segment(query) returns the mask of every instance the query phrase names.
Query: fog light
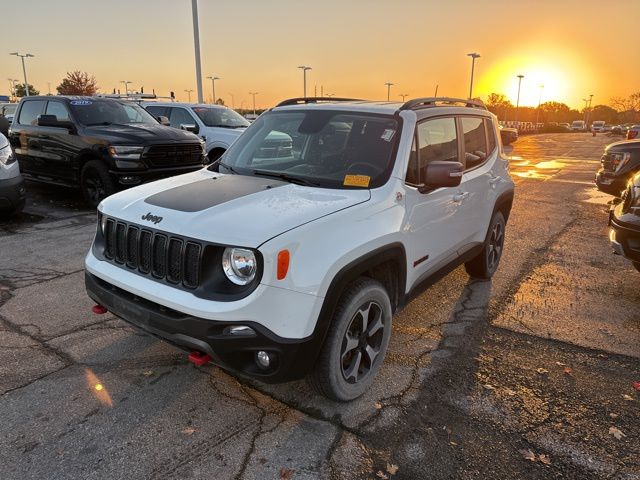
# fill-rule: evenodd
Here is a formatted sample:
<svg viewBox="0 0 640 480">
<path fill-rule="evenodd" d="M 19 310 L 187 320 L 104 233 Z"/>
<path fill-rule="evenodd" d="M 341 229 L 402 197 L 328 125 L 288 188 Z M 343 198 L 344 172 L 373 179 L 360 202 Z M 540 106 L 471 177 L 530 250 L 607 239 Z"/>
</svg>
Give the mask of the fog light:
<svg viewBox="0 0 640 480">
<path fill-rule="evenodd" d="M 256 362 L 259 367 L 263 369 L 268 369 L 271 363 L 271 358 L 269 354 L 267 352 L 263 351 L 258 351 L 256 354 Z"/>
<path fill-rule="evenodd" d="M 121 176 L 119 179 L 120 183 L 124 185 L 133 185 L 141 183 L 141 178 L 137 176 Z"/>
<path fill-rule="evenodd" d="M 256 336 L 255 331 L 251 327 L 245 326 L 231 326 L 229 327 L 225 327 L 223 331 L 223 335 L 238 336 Z"/>
</svg>

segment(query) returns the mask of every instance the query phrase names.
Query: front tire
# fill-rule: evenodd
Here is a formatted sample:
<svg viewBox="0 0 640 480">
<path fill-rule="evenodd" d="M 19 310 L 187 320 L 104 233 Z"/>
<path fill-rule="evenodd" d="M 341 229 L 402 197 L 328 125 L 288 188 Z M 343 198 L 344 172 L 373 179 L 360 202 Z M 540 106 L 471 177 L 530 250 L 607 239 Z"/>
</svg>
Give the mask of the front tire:
<svg viewBox="0 0 640 480">
<path fill-rule="evenodd" d="M 81 172 L 81 187 L 82 193 L 87 203 L 94 208 L 105 198 L 116 192 L 115 185 L 113 179 L 109 173 L 108 168 L 99 160 L 91 160 L 84 165 Z"/>
<path fill-rule="evenodd" d="M 506 222 L 503 213 L 498 211 L 493 214 L 487 236 L 485 240 L 482 251 L 474 258 L 465 264 L 465 268 L 468 274 L 473 278 L 482 279 L 487 280 L 491 278 L 497 269 L 503 252 Z"/>
<path fill-rule="evenodd" d="M 333 321 L 314 370 L 309 377 L 309 382 L 316 391 L 333 400 L 345 402 L 352 400 L 362 395 L 372 383 L 384 360 L 391 335 L 392 319 L 391 303 L 386 289 L 378 282 L 371 279 L 362 277 L 354 282 L 345 292 L 337 305 Z"/>
</svg>

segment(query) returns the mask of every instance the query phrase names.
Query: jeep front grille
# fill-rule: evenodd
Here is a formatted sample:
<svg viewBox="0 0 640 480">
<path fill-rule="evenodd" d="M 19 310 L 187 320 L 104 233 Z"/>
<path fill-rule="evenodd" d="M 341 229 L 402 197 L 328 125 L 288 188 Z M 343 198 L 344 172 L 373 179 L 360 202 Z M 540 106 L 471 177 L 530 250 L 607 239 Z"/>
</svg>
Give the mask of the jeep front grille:
<svg viewBox="0 0 640 480">
<path fill-rule="evenodd" d="M 203 246 L 199 243 L 172 235 L 156 232 L 109 218 L 105 222 L 103 255 L 110 263 L 132 270 L 136 270 L 140 273 L 175 284 L 181 284 L 188 288 L 193 289 L 198 288 L 200 280 L 201 256 Z"/>
</svg>

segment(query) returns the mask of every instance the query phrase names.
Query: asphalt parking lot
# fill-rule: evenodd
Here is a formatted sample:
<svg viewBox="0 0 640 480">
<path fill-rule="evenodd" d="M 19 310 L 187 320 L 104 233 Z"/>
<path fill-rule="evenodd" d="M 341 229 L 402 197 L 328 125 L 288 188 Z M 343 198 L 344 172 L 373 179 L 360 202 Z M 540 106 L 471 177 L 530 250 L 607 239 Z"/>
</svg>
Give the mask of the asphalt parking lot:
<svg viewBox="0 0 640 480">
<path fill-rule="evenodd" d="M 94 234 L 94 213 L 85 208 L 78 192 L 29 184 L 29 198 L 23 216 L 0 224 L 0 477 L 4 479 L 177 478 L 343 479 L 362 478 L 551 478 L 640 479 L 640 393 L 632 387 L 640 378 L 640 276 L 627 261 L 612 254 L 607 239 L 608 196 L 597 192 L 592 182 L 603 148 L 612 138 L 578 133 L 521 137 L 510 153 L 516 193 L 501 265 L 492 282 L 471 282 L 461 267 L 428 290 L 395 317 L 389 356 L 370 391 L 350 404 L 336 404 L 314 394 L 304 381 L 270 386 L 238 379 L 213 366 L 193 367 L 183 352 L 131 328 L 110 314 L 95 316 L 84 290 L 83 259 Z"/>
</svg>

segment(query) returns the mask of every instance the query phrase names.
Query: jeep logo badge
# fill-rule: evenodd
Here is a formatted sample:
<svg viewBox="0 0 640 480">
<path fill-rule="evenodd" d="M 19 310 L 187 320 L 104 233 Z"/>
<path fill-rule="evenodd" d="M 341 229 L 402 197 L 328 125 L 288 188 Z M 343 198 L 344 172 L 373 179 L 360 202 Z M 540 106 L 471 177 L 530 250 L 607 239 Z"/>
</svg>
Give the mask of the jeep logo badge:
<svg viewBox="0 0 640 480">
<path fill-rule="evenodd" d="M 152 215 L 150 211 L 148 213 L 140 218 L 143 220 L 149 221 L 155 224 L 157 224 L 161 222 L 163 218 L 164 217 Z"/>
</svg>

